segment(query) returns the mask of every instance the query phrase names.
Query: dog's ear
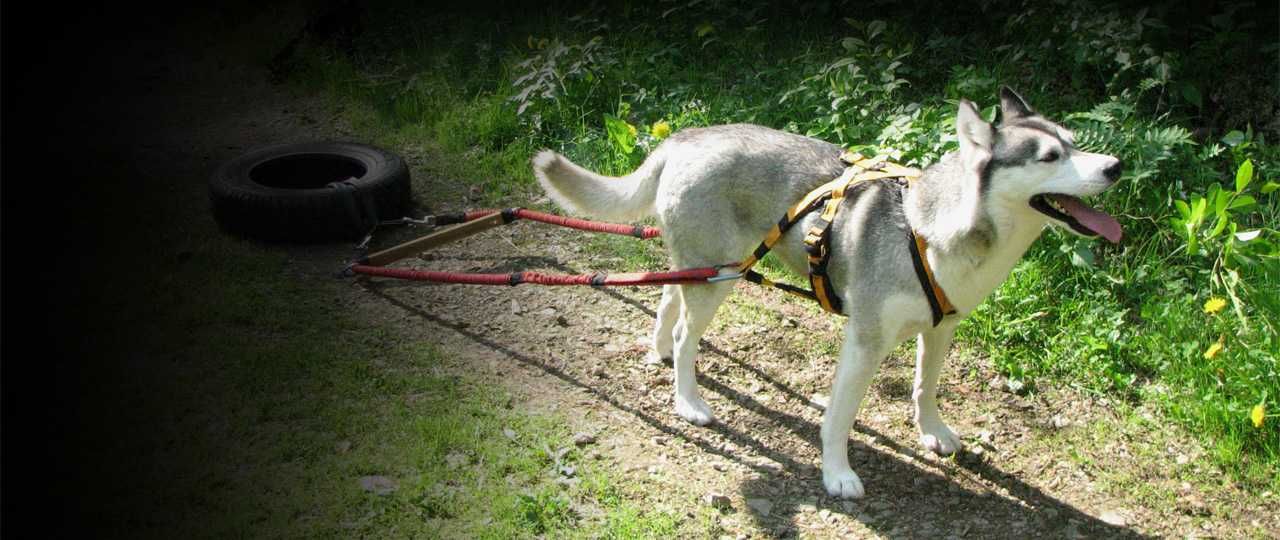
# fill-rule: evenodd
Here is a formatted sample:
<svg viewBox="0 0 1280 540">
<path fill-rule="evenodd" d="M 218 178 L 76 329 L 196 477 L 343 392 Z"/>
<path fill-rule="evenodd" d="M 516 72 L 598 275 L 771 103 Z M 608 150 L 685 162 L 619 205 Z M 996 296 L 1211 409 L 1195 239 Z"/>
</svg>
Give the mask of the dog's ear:
<svg viewBox="0 0 1280 540">
<path fill-rule="evenodd" d="M 990 151 L 991 146 L 994 135 L 994 128 L 982 119 L 975 105 L 966 99 L 960 99 L 956 120 L 957 135 L 960 142 L 962 154 L 969 154 L 976 150 Z"/>
<path fill-rule="evenodd" d="M 1007 86 L 1002 86 L 1000 90 L 1001 112 L 1002 121 L 1036 114 L 1035 112 L 1022 97 Z"/>
</svg>

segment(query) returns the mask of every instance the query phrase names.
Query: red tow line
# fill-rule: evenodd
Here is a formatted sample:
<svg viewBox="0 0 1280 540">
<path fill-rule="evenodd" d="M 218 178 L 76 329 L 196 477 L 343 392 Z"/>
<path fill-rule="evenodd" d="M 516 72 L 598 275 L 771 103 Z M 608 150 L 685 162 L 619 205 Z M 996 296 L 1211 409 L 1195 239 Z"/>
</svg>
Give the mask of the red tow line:
<svg viewBox="0 0 1280 540">
<path fill-rule="evenodd" d="M 658 272 L 641 272 L 610 274 L 599 272 L 588 274 L 545 274 L 536 272 L 490 273 L 443 272 L 416 268 L 391 268 L 386 265 L 422 251 L 475 234 L 481 231 L 521 219 L 536 221 L 580 230 L 630 236 L 642 239 L 650 239 L 661 235 L 659 228 L 592 221 L 518 208 L 499 210 L 487 209 L 460 213 L 429 216 L 424 222 L 433 225 L 456 225 L 394 247 L 364 257 L 347 267 L 345 273 L 428 282 L 483 285 L 516 285 L 526 283 L 545 285 L 631 286 L 704 283 L 740 277 L 736 274 L 721 275 L 721 266 Z"/>
</svg>

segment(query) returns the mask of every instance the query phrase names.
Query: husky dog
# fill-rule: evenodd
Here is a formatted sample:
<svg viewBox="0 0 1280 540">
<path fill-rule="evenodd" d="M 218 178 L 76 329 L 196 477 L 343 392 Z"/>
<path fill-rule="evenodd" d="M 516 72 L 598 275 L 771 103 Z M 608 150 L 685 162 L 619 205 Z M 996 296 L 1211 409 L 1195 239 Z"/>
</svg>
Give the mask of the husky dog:
<svg viewBox="0 0 1280 540">
<path fill-rule="evenodd" d="M 1077 198 L 1100 194 L 1119 178 L 1122 164 L 1116 157 L 1077 150 L 1071 132 L 1036 113 L 1016 92 L 1001 88 L 1001 121 L 996 127 L 982 120 L 973 102 L 961 99 L 955 123 L 959 148 L 925 170 L 923 175 L 905 190 L 893 180 L 868 181 L 854 189 L 833 223 L 828 274 L 848 314 L 839 362 L 821 430 L 823 483 L 830 495 L 853 499 L 864 494 L 862 482 L 850 467 L 847 452 L 848 435 L 871 378 L 895 344 L 916 335 L 917 355 L 912 397 L 921 445 L 944 456 L 962 449 L 962 440 L 940 417 L 936 401 L 937 380 L 957 324 L 1006 278 L 1015 264 L 1048 223 L 1083 236 L 1101 236 L 1118 243 L 1122 228 L 1113 217 L 1085 205 Z M 543 150 L 532 159 L 535 175 L 548 194 L 569 212 L 616 220 L 657 217 L 675 269 L 706 267 L 744 259 L 795 201 L 842 173 L 841 148 L 823 141 L 753 125 L 724 125 L 679 131 L 662 143 L 635 172 L 620 178 L 605 177 L 581 168 L 555 152 Z M 698 343 L 719 305 L 735 286 L 731 280 L 710 284 L 664 286 L 652 338 L 653 356 L 674 361 L 675 413 L 696 426 L 714 421 L 712 410 L 698 393 L 694 363 Z M 910 229 L 927 241 L 926 257 L 940 286 L 958 311 L 934 326 L 931 309 L 913 266 L 908 246 Z M 818 218 L 816 211 L 790 229 L 773 250 L 787 267 L 807 273 L 803 236 Z"/>
</svg>

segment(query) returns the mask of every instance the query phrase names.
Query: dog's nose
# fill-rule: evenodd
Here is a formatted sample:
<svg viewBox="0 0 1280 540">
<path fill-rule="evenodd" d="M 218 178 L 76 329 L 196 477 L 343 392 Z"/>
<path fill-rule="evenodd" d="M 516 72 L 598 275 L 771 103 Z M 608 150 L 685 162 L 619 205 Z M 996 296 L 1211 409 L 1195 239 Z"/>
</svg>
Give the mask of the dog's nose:
<svg viewBox="0 0 1280 540">
<path fill-rule="evenodd" d="M 1122 169 L 1123 162 L 1119 159 L 1116 159 L 1113 163 L 1104 169 L 1103 173 L 1109 182 L 1114 182 L 1119 179 Z"/>
</svg>

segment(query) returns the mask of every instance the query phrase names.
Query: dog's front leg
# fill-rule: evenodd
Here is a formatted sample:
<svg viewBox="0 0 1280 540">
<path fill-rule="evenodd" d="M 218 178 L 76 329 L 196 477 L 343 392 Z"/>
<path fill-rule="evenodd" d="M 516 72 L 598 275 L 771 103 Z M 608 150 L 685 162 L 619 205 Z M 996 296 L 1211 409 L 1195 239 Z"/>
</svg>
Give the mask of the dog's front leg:
<svg viewBox="0 0 1280 540">
<path fill-rule="evenodd" d="M 877 331 L 860 332 L 852 316 L 845 326 L 845 337 L 828 407 L 825 411 L 821 433 L 822 441 L 823 482 L 829 495 L 845 498 L 856 498 L 864 495 L 864 489 L 858 475 L 851 470 L 848 457 L 848 437 L 858 410 L 871 381 L 887 352 L 886 341 Z"/>
<path fill-rule="evenodd" d="M 675 410 L 678 416 L 696 425 L 706 425 L 715 420 L 709 405 L 699 396 L 694 363 L 700 338 L 708 326 L 718 307 L 732 290 L 734 280 L 710 285 L 681 285 L 679 293 L 680 301 L 680 317 L 674 330 L 674 356 Z"/>
<path fill-rule="evenodd" d="M 952 431 L 941 419 L 937 406 L 937 385 L 940 373 L 955 332 L 956 322 L 948 321 L 936 327 L 919 334 L 917 338 L 917 354 L 916 371 L 912 395 L 915 407 L 915 420 L 920 433 L 920 442 L 922 446 L 940 455 L 950 455 L 962 449 L 963 444 L 959 436 Z"/>
</svg>

